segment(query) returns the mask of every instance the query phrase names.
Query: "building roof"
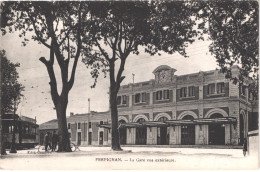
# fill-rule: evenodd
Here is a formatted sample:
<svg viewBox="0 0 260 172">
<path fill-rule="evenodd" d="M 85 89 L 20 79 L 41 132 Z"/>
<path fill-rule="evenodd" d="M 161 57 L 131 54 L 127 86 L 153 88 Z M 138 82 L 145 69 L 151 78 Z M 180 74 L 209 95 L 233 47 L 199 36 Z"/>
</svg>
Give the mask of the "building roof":
<svg viewBox="0 0 260 172">
<path fill-rule="evenodd" d="M 78 122 L 82 121 L 83 123 L 83 121 L 88 119 L 89 116 L 91 119 L 91 121 L 100 120 L 100 119 L 104 119 L 104 116 L 101 115 L 108 114 L 109 112 L 110 111 L 101 112 L 91 111 L 91 113 L 85 113 L 72 115 L 67 117 L 67 122 Z M 53 120 L 48 121 L 39 125 L 39 129 L 42 130 L 54 129 L 58 129 L 58 124 L 57 119 L 53 119 Z M 98 117 L 94 119 L 93 118 L 93 117 Z"/>
<path fill-rule="evenodd" d="M 58 124 L 57 119 L 52 119 L 54 120 L 51 120 L 39 125 L 39 129 L 41 130 L 52 129 L 58 129 Z"/>
</svg>

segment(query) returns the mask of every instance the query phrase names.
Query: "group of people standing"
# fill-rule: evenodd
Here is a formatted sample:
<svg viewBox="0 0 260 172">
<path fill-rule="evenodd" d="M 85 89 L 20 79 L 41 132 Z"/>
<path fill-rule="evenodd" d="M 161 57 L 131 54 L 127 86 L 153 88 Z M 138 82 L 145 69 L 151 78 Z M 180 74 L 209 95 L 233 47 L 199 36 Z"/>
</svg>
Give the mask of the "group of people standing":
<svg viewBox="0 0 260 172">
<path fill-rule="evenodd" d="M 55 130 L 51 136 L 50 132 L 48 132 L 45 134 L 44 141 L 45 146 L 45 150 L 46 152 L 49 146 L 52 151 L 56 151 L 55 150 L 57 146 L 58 140 L 58 134 L 57 136 L 56 132 Z"/>
</svg>

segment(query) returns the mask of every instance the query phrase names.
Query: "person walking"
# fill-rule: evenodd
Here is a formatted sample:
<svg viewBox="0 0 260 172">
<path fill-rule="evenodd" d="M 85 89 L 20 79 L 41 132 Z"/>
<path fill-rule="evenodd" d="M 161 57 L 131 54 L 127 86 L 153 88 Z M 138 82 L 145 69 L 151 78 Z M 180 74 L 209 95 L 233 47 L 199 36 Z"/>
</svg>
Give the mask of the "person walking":
<svg viewBox="0 0 260 172">
<path fill-rule="evenodd" d="M 58 140 L 58 134 L 57 136 L 56 131 L 54 131 L 52 137 L 52 151 L 56 151 L 55 150 L 57 146 Z"/>
<path fill-rule="evenodd" d="M 51 149 L 50 140 L 49 136 L 50 138 L 49 133 L 48 131 L 45 135 L 44 139 L 45 147 L 45 152 L 47 152 L 48 147 L 48 145 Z"/>
<path fill-rule="evenodd" d="M 247 140 L 248 139 L 244 138 L 243 151 L 244 156 L 246 156 L 247 150 Z"/>
</svg>

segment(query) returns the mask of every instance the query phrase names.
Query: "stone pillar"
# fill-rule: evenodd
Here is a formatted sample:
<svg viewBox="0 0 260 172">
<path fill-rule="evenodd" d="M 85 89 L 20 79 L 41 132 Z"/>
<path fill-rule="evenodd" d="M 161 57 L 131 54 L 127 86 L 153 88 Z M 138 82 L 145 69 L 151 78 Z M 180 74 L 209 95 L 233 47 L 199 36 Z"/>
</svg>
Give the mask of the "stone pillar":
<svg viewBox="0 0 260 172">
<path fill-rule="evenodd" d="M 132 94 L 129 94 L 129 107 L 132 107 Z"/>
<path fill-rule="evenodd" d="M 170 126 L 169 129 L 170 136 L 169 139 L 169 144 L 172 145 L 181 144 L 181 126 Z"/>
<path fill-rule="evenodd" d="M 111 131 L 113 130 L 109 129 L 108 134 L 108 145 L 111 145 Z"/>
<path fill-rule="evenodd" d="M 175 86 L 172 90 L 174 91 L 172 91 L 173 95 L 173 102 L 175 105 L 176 101 L 176 90 L 177 90 Z"/>
<path fill-rule="evenodd" d="M 239 107 L 239 103 L 237 102 L 229 102 L 229 117 L 235 117 L 237 119 L 237 123 L 235 124 L 231 124 L 231 145 L 238 145 L 238 141 L 240 137 L 239 128 L 240 130 L 239 112 L 240 114 Z"/>
<path fill-rule="evenodd" d="M 203 104 L 199 104 L 198 107 L 199 114 L 199 118 L 204 118 L 203 111 L 204 105 Z"/>
<path fill-rule="evenodd" d="M 231 128 L 230 124 L 225 124 L 225 144 L 228 145 L 231 143 L 230 140 L 230 126 Z"/>
<path fill-rule="evenodd" d="M 203 100 L 203 85 L 199 85 L 199 99 L 202 100 Z"/>
<path fill-rule="evenodd" d="M 153 91 L 152 91 L 148 94 L 150 94 L 150 100 L 149 104 L 152 105 L 153 105 Z"/>
<path fill-rule="evenodd" d="M 174 129 L 175 131 L 175 126 L 169 126 L 169 144 L 172 145 L 176 144 L 176 135 Z"/>
<path fill-rule="evenodd" d="M 147 127 L 147 145 L 156 145 L 157 143 L 157 127 Z"/>
<path fill-rule="evenodd" d="M 174 106 L 172 112 L 172 120 L 176 120 L 177 118 L 177 111 L 176 113 L 177 109 L 176 106 Z"/>
<path fill-rule="evenodd" d="M 176 130 L 175 128 L 176 134 L 176 139 L 177 137 L 176 141 L 176 144 L 181 144 L 181 126 L 176 126 Z"/>
<path fill-rule="evenodd" d="M 131 145 L 135 144 L 135 140 L 136 128 L 127 128 L 127 144 Z"/>
<path fill-rule="evenodd" d="M 201 144 L 200 141 L 201 132 L 200 131 L 200 125 L 195 125 L 195 145 L 197 145 Z"/>
<path fill-rule="evenodd" d="M 196 125 L 195 128 L 195 144 L 198 145 L 204 145 L 208 144 L 208 125 Z"/>
</svg>

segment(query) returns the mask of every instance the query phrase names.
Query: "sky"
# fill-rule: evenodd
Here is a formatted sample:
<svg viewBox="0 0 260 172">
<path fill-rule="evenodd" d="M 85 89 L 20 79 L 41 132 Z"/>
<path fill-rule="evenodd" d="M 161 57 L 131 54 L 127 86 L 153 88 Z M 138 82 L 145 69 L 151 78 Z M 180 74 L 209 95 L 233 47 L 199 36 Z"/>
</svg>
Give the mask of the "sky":
<svg viewBox="0 0 260 172">
<path fill-rule="evenodd" d="M 48 49 L 34 41 L 30 41 L 26 46 L 22 46 L 22 38 L 19 38 L 18 33 L 16 32 L 0 37 L 0 49 L 6 50 L 6 55 L 9 60 L 14 63 L 20 63 L 20 66 L 17 70 L 20 77 L 19 82 L 25 86 L 24 97 L 18 107 L 17 114 L 34 118 L 36 117 L 38 125 L 39 124 L 56 118 L 56 111 L 52 108 L 54 107 L 50 93 L 49 79 L 46 68 L 43 63 L 38 60 L 42 56 L 48 59 L 49 55 Z M 171 55 L 164 53 L 160 56 L 157 55 L 151 56 L 143 51 L 142 47 L 139 56 L 130 54 L 126 61 L 126 65 L 123 74 L 126 77 L 121 85 L 129 84 L 133 82 L 133 78 L 132 74 L 135 74 L 134 81 L 136 83 L 154 79 L 153 70 L 160 65 L 167 65 L 176 69 L 175 75 L 181 75 L 216 69 L 218 67 L 215 59 L 209 52 L 208 47 L 211 41 L 207 40 L 197 40 L 186 49 L 189 58 L 185 58 L 177 53 Z M 88 113 L 88 98 L 90 98 L 90 111 L 105 111 L 109 110 L 109 99 L 108 95 L 109 81 L 109 77 L 105 78 L 101 75 L 95 88 L 90 88 L 94 81 L 91 77 L 89 68 L 88 70 L 80 58 L 78 65 L 75 78 L 75 82 L 73 87 L 69 94 L 69 101 L 67 109 L 67 116 L 69 116 L 70 112 L 77 113 Z M 58 64 L 55 62 L 54 66 L 55 72 L 59 72 Z M 58 83 L 60 83 L 60 73 L 56 73 Z"/>
</svg>

